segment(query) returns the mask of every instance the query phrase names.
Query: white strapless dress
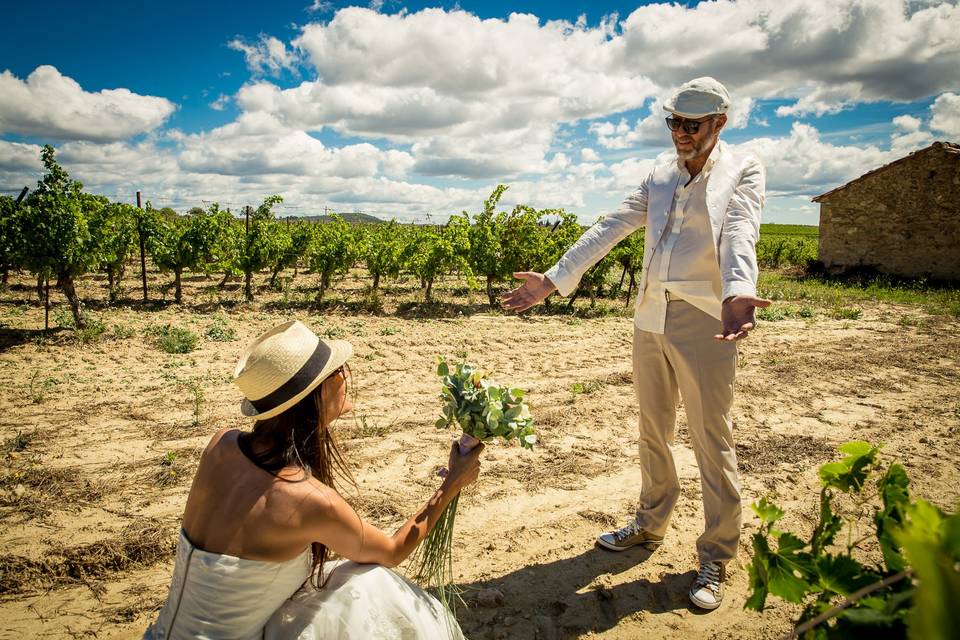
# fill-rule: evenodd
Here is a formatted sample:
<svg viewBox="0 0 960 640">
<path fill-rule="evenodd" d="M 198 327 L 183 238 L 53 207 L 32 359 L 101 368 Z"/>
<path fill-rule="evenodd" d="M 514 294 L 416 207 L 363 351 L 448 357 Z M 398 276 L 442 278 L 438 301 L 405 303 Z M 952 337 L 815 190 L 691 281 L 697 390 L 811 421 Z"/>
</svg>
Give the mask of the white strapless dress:
<svg viewBox="0 0 960 640">
<path fill-rule="evenodd" d="M 463 635 L 455 619 L 436 599 L 395 572 L 378 565 L 365 565 L 347 561 L 327 562 L 323 568 L 329 579 L 323 589 L 316 590 L 306 582 L 311 573 L 311 556 L 309 548 L 296 558 L 280 563 L 249 560 L 205 551 L 195 547 L 181 530 L 177 547 L 175 567 L 167 600 L 156 621 L 145 631 L 144 640 L 214 639 L 250 640 L 262 638 L 270 640 L 369 639 L 462 639 Z"/>
</svg>

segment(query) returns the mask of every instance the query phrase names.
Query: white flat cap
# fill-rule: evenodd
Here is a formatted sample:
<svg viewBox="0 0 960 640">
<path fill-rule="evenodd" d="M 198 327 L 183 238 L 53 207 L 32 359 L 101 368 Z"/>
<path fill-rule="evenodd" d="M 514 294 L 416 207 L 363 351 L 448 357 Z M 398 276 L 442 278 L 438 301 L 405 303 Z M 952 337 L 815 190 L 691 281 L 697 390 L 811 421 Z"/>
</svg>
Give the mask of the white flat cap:
<svg viewBox="0 0 960 640">
<path fill-rule="evenodd" d="M 693 119 L 726 112 L 730 105 L 730 96 L 725 86 L 712 77 L 704 76 L 686 82 L 663 105 L 664 110 L 679 116 Z"/>
</svg>

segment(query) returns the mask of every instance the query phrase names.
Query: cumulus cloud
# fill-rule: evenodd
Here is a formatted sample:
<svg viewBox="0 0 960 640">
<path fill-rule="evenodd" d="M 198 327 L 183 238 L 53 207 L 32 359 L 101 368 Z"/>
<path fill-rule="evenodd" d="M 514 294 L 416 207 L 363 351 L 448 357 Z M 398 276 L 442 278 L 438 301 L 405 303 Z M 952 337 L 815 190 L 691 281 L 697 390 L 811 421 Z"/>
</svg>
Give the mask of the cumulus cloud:
<svg viewBox="0 0 960 640">
<path fill-rule="evenodd" d="M 896 116 L 892 121 L 897 130 L 908 133 L 919 131 L 923 123 L 920 119 L 909 115 Z"/>
<path fill-rule="evenodd" d="M 849 145 L 834 145 L 822 140 L 819 131 L 811 125 L 795 121 L 788 137 L 761 137 L 736 146 L 740 149 L 753 153 L 759 157 L 766 167 L 768 195 L 815 195 L 840 185 L 894 159 L 894 154 L 872 145 L 861 147 Z"/>
<path fill-rule="evenodd" d="M 243 114 L 237 121 L 208 132 L 184 136 L 180 140 L 179 164 L 185 171 L 254 177 L 269 174 L 281 174 L 306 177 L 321 176 L 333 176 L 342 178 L 371 177 L 382 173 L 399 177 L 403 177 L 415 161 L 408 153 L 392 150 L 384 151 L 369 143 L 354 144 L 330 150 L 318 139 L 301 130 L 288 129 L 271 116 L 261 113 Z"/>
<path fill-rule="evenodd" d="M 418 171 L 432 175 L 458 175 L 475 178 L 542 171 L 557 125 L 640 107 L 656 88 L 637 69 L 610 67 L 609 36 L 613 27 L 608 21 L 593 29 L 561 21 L 542 24 L 535 16 L 514 13 L 506 20 L 484 20 L 465 12 L 434 9 L 391 15 L 356 7 L 339 10 L 329 23 L 309 24 L 293 43 L 316 69 L 319 79 L 285 91 L 265 81 L 242 88 L 237 99 L 243 109 L 268 111 L 292 127 L 315 129 L 328 126 L 345 135 L 376 137 L 413 146 Z"/>
<path fill-rule="evenodd" d="M 11 172 L 42 171 L 43 167 L 40 157 L 41 148 L 39 145 L 19 143 L 0 140 L 0 172 Z"/>
<path fill-rule="evenodd" d="M 86 92 L 75 80 L 63 75 L 54 66 L 44 65 L 38 67 L 23 81 L 7 70 L 0 74 L 0 133 L 12 133 L 68 140 L 116 141 L 151 131 L 162 125 L 176 109 L 176 105 L 165 98 L 136 94 L 124 88 L 102 90 L 98 92 Z"/>
<path fill-rule="evenodd" d="M 960 95 L 952 93 L 944 93 L 937 98 L 931 106 L 933 116 L 930 124 L 930 128 L 947 136 L 951 141 L 956 142 L 960 141 Z"/>
<path fill-rule="evenodd" d="M 230 41 L 227 46 L 232 49 L 243 53 L 248 70 L 255 75 L 266 75 L 279 76 L 283 70 L 296 72 L 297 59 L 295 54 L 292 50 L 288 50 L 286 45 L 276 37 L 260 34 L 258 42 L 249 43 L 239 38 Z"/>
<path fill-rule="evenodd" d="M 947 1 L 933 6 L 911 7 L 903 0 L 826 0 L 804 3 L 775 0 L 742 0 L 738 2 L 701 3 L 690 7 L 680 4 L 653 4 L 638 8 L 622 22 L 622 59 L 643 60 L 649 67 L 650 78 L 662 85 L 679 84 L 696 68 L 698 74 L 717 76 L 738 94 L 799 98 L 796 104 L 785 108 L 782 115 L 830 113 L 853 101 L 899 100 L 910 101 L 953 88 L 960 59 L 960 40 L 957 35 L 960 7 Z M 692 53 L 689 44 L 693 40 L 700 44 Z"/>
<path fill-rule="evenodd" d="M 923 121 L 913 116 L 907 115 L 896 116 L 892 121 L 895 130 L 891 137 L 890 149 L 892 154 L 902 156 L 914 151 L 925 147 L 932 143 L 934 139 L 933 135 L 928 131 L 923 130 Z"/>
</svg>

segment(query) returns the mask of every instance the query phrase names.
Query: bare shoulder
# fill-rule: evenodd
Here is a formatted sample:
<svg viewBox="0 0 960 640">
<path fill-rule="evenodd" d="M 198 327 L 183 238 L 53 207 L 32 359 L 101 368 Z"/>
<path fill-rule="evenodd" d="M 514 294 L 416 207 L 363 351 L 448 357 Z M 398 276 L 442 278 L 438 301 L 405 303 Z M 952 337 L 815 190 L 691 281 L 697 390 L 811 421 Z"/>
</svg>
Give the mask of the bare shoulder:
<svg viewBox="0 0 960 640">
<path fill-rule="evenodd" d="M 227 427 L 223 427 L 215 432 L 206 446 L 203 452 L 204 457 L 212 451 L 222 442 L 226 439 L 236 438 L 239 433 L 238 429 Z"/>
<path fill-rule="evenodd" d="M 316 524 L 341 520 L 355 521 L 358 517 L 353 509 L 336 490 L 314 478 L 311 478 L 299 484 L 299 489 L 302 493 L 303 504 L 307 517 Z"/>
</svg>

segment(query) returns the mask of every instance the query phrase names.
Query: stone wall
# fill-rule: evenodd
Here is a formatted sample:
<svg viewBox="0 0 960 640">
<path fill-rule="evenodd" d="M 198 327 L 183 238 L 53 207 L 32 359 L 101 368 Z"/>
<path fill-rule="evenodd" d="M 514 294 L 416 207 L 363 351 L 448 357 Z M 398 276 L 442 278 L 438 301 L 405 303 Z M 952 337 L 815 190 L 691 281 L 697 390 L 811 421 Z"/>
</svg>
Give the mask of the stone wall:
<svg viewBox="0 0 960 640">
<path fill-rule="evenodd" d="M 957 147 L 936 143 L 933 146 L 818 199 L 820 206 L 819 259 L 830 269 L 836 271 L 862 266 L 874 268 L 881 272 L 910 277 L 932 277 L 940 279 L 960 281 L 960 151 Z"/>
</svg>

